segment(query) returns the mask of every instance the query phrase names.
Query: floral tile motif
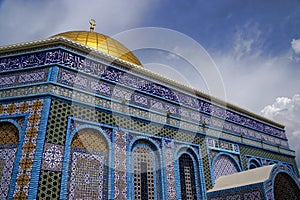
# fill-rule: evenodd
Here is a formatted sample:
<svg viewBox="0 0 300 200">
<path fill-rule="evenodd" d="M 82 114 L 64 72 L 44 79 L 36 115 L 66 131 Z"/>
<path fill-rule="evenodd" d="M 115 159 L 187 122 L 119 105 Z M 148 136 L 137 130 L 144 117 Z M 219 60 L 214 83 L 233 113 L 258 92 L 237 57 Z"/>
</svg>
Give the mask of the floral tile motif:
<svg viewBox="0 0 300 200">
<path fill-rule="evenodd" d="M 64 150 L 63 151 L 63 146 L 59 145 L 55 145 L 50 143 L 46 143 L 44 149 L 43 160 L 42 169 L 52 171 L 61 171 L 62 169 L 63 154 Z"/>
</svg>

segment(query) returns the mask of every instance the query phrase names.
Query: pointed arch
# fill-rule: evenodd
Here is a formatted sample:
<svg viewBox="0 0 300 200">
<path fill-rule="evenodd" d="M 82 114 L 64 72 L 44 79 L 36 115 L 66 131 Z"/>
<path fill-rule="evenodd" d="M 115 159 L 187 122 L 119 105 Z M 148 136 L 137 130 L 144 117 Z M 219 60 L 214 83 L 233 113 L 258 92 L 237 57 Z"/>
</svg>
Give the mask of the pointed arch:
<svg viewBox="0 0 300 200">
<path fill-rule="evenodd" d="M 284 172 L 281 172 L 277 173 L 275 178 L 274 179 L 274 198 L 275 200 L 288 199 L 299 199 L 300 195 L 300 191 L 299 186 L 295 181 L 288 173 Z"/>
<path fill-rule="evenodd" d="M 220 176 L 228 175 L 242 171 L 240 166 L 234 157 L 231 155 L 230 154 L 221 152 L 222 153 L 218 153 L 214 158 L 212 162 L 212 179 L 213 184 Z"/>
<path fill-rule="evenodd" d="M 63 170 L 61 192 L 60 197 L 63 199 L 109 199 L 110 178 L 111 170 L 109 166 L 111 159 L 111 144 L 109 139 L 105 132 L 99 126 L 86 125 L 82 125 L 70 133 L 67 133 L 66 145 L 65 146 Z"/>
<path fill-rule="evenodd" d="M 130 179 L 129 181 L 133 186 L 130 192 L 131 199 L 138 199 L 142 200 L 153 199 L 162 199 L 163 194 L 162 173 L 161 156 L 161 152 L 159 147 L 153 140 L 140 137 L 132 142 L 130 146 L 130 167 L 131 171 L 130 175 Z"/>
<path fill-rule="evenodd" d="M 108 177 L 108 170 L 107 166 L 108 160 L 108 154 L 109 150 L 108 145 L 104 137 L 98 130 L 89 128 L 85 128 L 78 131 L 74 136 L 72 140 L 71 147 L 71 156 L 69 168 L 70 179 L 69 180 L 69 199 L 106 199 L 108 194 L 107 195 L 108 187 L 108 179 L 105 177 Z"/>
<path fill-rule="evenodd" d="M 177 153 L 175 164 L 177 167 L 177 172 L 178 170 L 176 181 L 177 179 L 177 185 L 179 197 L 181 199 L 190 199 L 188 200 L 200 199 L 201 191 L 199 191 L 200 180 L 199 177 L 199 166 L 197 153 L 191 148 L 189 146 L 183 145 L 178 148 Z"/>
</svg>

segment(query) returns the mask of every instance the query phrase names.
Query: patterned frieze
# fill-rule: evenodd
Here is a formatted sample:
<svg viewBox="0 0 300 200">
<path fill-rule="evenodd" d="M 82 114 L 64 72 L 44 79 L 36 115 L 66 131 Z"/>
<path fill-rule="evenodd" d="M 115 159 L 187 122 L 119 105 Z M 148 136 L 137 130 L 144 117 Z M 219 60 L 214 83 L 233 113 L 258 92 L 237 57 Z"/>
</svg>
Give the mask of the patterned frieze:
<svg viewBox="0 0 300 200">
<path fill-rule="evenodd" d="M 197 98 L 167 87 L 157 83 L 155 83 L 114 67 L 100 63 L 61 49 L 55 49 L 46 51 L 11 57 L 0 58 L 0 70 L 2 71 L 25 68 L 44 65 L 55 64 L 59 64 L 70 67 L 74 69 L 83 71 L 87 73 L 95 75 L 103 79 L 115 82 L 130 87 L 135 91 L 140 91 L 163 98 L 164 99 L 179 104 L 187 106 L 212 116 L 215 116 L 224 120 L 229 121 L 263 132 L 286 139 L 286 135 L 282 129 L 274 127 L 230 110 L 227 110 L 219 106 L 210 103 L 202 99 Z M 113 89 L 104 84 L 99 85 L 97 82 L 91 82 L 77 75 L 75 79 L 78 86 L 86 87 L 89 83 L 89 87 L 103 91 L 109 96 Z M 149 101 L 148 104 L 146 98 L 141 97 L 137 97 L 141 105 L 150 106 Z"/>
<path fill-rule="evenodd" d="M 37 69 L 22 71 L 7 73 L 1 73 L 0 71 L 0 88 L 4 88 L 17 86 L 22 85 L 35 83 L 39 82 L 43 82 L 47 81 L 48 76 L 49 68 L 44 68 L 40 69 Z"/>
<path fill-rule="evenodd" d="M 219 129 L 240 134 L 261 140 L 261 138 L 274 144 L 281 144 L 280 139 L 269 135 L 263 134 L 253 130 L 230 122 L 223 119 L 212 117 L 209 115 L 199 112 L 193 111 L 187 108 L 160 100 L 154 97 L 148 96 L 143 95 L 136 91 L 132 91 L 128 89 L 123 88 L 114 84 L 104 81 L 98 80 L 82 74 L 64 69 L 60 69 L 60 72 L 58 78 L 58 82 L 72 87 L 76 87 L 79 89 L 83 89 L 91 92 L 110 97 L 116 99 L 120 99 L 123 101 L 143 107 L 165 113 L 169 113 L 173 116 L 195 122 L 196 123 L 203 123 L 209 126 L 215 127 Z M 185 123 L 182 124 L 184 127 Z M 119 108 L 115 107 L 117 109 Z"/>
<path fill-rule="evenodd" d="M 187 119 L 189 109 L 183 107 L 172 105 L 164 101 L 148 97 L 147 99 L 151 104 L 150 110 L 158 111 L 162 114 L 150 112 L 146 110 L 130 106 L 130 104 L 134 104 L 140 107 L 141 101 L 139 98 L 140 94 L 136 92 L 130 96 L 130 90 L 120 87 L 116 87 L 113 91 L 113 98 L 117 96 L 117 99 L 122 100 L 122 104 L 101 98 L 96 98 L 95 96 L 86 94 L 62 87 L 49 84 L 50 85 L 39 85 L 29 86 L 25 88 L 13 88 L 4 90 L 0 90 L 0 97 L 3 98 L 17 96 L 51 93 L 76 100 L 82 101 L 107 108 L 139 117 L 162 123 L 168 123 L 175 126 L 195 131 L 201 131 L 220 137 L 231 139 L 237 141 L 241 141 L 240 131 L 247 136 L 261 140 L 263 137 L 265 142 L 276 144 L 281 144 L 279 145 L 288 147 L 287 141 L 243 127 L 237 125 L 199 112 L 193 111 L 190 112 L 191 116 Z M 253 144 L 260 147 L 261 142 L 247 139 L 248 138 L 242 138 L 244 142 Z M 208 126 L 215 127 L 215 128 L 237 134 L 238 135 L 227 134 L 226 132 L 216 131 L 215 130 L 204 128 Z M 176 116 L 175 114 L 178 110 L 179 114 L 184 113 L 182 117 Z M 198 126 L 200 118 L 200 123 L 204 123 L 206 126 Z M 274 150 L 278 150 L 278 147 L 269 146 Z M 132 99 L 124 102 L 123 99 L 128 99 Z M 170 111 L 175 112 L 169 116 Z M 144 94 L 142 97 L 147 98 Z M 139 102 L 135 102 L 136 99 Z"/>
<path fill-rule="evenodd" d="M 29 86 L 25 88 L 17 88 L 4 90 L 0 90 L 0 97 L 5 98 L 14 96 L 18 96 L 50 93 L 72 99 L 81 101 L 106 108 L 111 110 L 125 113 L 160 123 L 167 123 L 171 125 L 190 130 L 204 132 L 217 137 L 227 138 L 228 139 L 241 142 L 245 142 L 257 146 L 261 146 L 260 138 L 265 138 L 264 142 L 272 143 L 276 145 L 279 144 L 282 146 L 288 147 L 287 141 L 273 136 L 268 135 L 249 129 L 243 127 L 241 128 L 235 124 L 221 120 L 199 112 L 197 114 L 203 120 L 199 123 L 205 123 L 205 126 L 201 126 L 191 117 L 190 119 L 182 118 L 166 114 L 164 107 L 171 107 L 165 102 L 159 100 L 159 106 L 157 106 L 155 111 L 161 111 L 161 113 L 149 112 L 149 110 L 142 109 L 132 106 L 125 102 L 118 103 L 102 98 L 100 98 L 77 91 L 59 86 L 49 84 L 47 85 L 41 85 Z M 246 132 L 246 130 L 253 134 L 249 137 L 241 137 L 237 131 L 237 129 Z M 120 93 L 115 92 L 115 95 L 122 99 L 122 94 L 128 94 L 123 92 L 119 86 L 118 90 Z M 218 131 L 206 127 L 213 121 L 215 129 L 216 128 L 223 131 Z M 228 129 L 233 126 L 233 128 L 224 133 L 224 128 L 217 125 L 222 125 Z M 269 146 L 270 149 L 277 151 L 279 147 Z M 292 153 L 287 150 L 280 149 L 281 151 Z M 174 107 L 180 111 L 182 108 L 178 107 Z M 259 141 L 248 139 L 252 137 Z M 129 103 L 135 104 L 133 100 Z M 229 134 L 226 132 L 228 132 L 237 134 Z M 160 106 L 162 110 L 158 110 Z M 188 109 L 183 108 L 184 110 Z"/>
</svg>

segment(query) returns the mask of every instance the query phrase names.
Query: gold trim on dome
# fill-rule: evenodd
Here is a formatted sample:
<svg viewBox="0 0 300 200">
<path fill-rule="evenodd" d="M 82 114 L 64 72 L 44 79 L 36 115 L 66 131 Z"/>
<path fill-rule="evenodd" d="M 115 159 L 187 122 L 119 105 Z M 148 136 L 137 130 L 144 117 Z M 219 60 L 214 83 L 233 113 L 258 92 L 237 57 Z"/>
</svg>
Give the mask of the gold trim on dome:
<svg viewBox="0 0 300 200">
<path fill-rule="evenodd" d="M 68 39 L 82 44 L 98 50 L 107 54 L 118 58 L 129 62 L 137 65 L 141 66 L 141 63 L 133 53 L 122 44 L 116 40 L 109 37 L 105 35 L 98 33 L 92 31 L 92 26 L 95 26 L 96 23 L 91 24 L 91 31 L 72 31 L 61 33 L 53 36 L 51 37 L 56 37 L 60 36 Z"/>
</svg>

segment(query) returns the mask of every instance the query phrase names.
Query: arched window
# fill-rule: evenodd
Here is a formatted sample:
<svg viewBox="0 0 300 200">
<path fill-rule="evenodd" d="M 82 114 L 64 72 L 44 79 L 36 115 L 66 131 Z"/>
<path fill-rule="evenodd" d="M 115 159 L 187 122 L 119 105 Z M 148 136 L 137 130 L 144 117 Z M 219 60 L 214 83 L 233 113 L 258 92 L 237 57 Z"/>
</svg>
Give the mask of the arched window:
<svg viewBox="0 0 300 200">
<path fill-rule="evenodd" d="M 133 150 L 133 188 L 134 186 L 133 193 L 134 199 L 143 200 L 160 199 L 161 189 L 161 175 L 159 154 L 156 148 L 152 145 L 147 142 L 139 141 L 134 145 Z"/>
<path fill-rule="evenodd" d="M 194 168 L 194 162 L 190 155 L 186 153 L 183 153 L 179 158 L 180 181 L 181 191 L 181 199 L 191 200 L 195 200 L 197 199 L 196 186 L 195 174 L 196 172 Z"/>
<path fill-rule="evenodd" d="M 214 158 L 213 166 L 214 180 L 216 180 L 221 176 L 228 175 L 239 172 L 240 170 L 239 166 L 235 160 L 231 156 L 224 154 L 222 154 Z"/>
<path fill-rule="evenodd" d="M 15 161 L 16 154 L 18 146 L 19 138 L 19 133 L 17 128 L 12 123 L 6 122 L 0 122 L 0 186 L 1 184 L 0 193 L 0 199 L 6 199 L 7 197 L 11 181 L 11 177 L 13 168 Z"/>
<path fill-rule="evenodd" d="M 300 191 L 298 186 L 297 184 L 292 177 L 285 173 L 281 172 L 276 176 L 274 183 L 274 198 L 275 200 L 290 199 L 299 199 L 300 195 Z"/>
<path fill-rule="evenodd" d="M 249 162 L 248 170 L 249 169 L 254 169 L 262 166 L 261 165 L 256 159 L 251 159 Z"/>
<path fill-rule="evenodd" d="M 108 158 L 109 148 L 106 140 L 104 136 L 98 130 L 85 128 L 87 129 L 82 129 L 77 132 L 74 137 L 71 144 L 71 154 L 69 162 L 69 199 L 107 199 L 108 195 Z"/>
</svg>

